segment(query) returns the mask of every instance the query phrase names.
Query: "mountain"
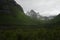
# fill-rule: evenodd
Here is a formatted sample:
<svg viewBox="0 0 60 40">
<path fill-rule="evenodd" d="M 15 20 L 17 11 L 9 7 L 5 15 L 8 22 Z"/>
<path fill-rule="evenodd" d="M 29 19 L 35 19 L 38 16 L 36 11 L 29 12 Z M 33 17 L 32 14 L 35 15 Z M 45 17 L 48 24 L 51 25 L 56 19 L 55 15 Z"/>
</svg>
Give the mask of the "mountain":
<svg viewBox="0 0 60 40">
<path fill-rule="evenodd" d="M 0 0 L 0 24 L 7 24 L 5 25 L 10 24 L 14 24 L 18 23 L 17 15 L 23 13 L 24 13 L 22 7 L 19 5 L 13 0 Z M 20 12 L 19 13 L 19 11 L 20 11 Z"/>
<path fill-rule="evenodd" d="M 15 0 L 0 0 L 0 25 L 27 25 L 36 24 L 32 22 L 34 21 L 29 18 L 31 17 L 26 16 L 24 12 L 22 7 L 15 2 Z"/>
<path fill-rule="evenodd" d="M 36 19 L 37 18 L 37 14 L 34 10 L 30 10 L 32 11 L 25 13 L 32 18 Z"/>
<path fill-rule="evenodd" d="M 50 20 L 54 18 L 56 16 L 48 16 L 50 17 L 40 15 L 40 14 L 35 12 L 34 10 L 31 10 L 27 12 L 26 15 L 30 16 L 32 18 L 40 20 Z"/>
<path fill-rule="evenodd" d="M 0 0 L 0 14 L 5 14 L 16 15 L 15 11 L 19 10 L 23 12 L 23 10 L 21 6 L 17 4 L 14 0 Z M 14 9 L 15 9 L 15 10 L 14 11 Z"/>
<path fill-rule="evenodd" d="M 60 14 L 56 16 L 54 16 L 54 18 L 49 21 L 48 21 L 46 26 L 49 27 L 47 26 L 52 27 L 60 27 Z"/>
<path fill-rule="evenodd" d="M 58 15 L 52 20 L 54 24 L 59 25 L 60 25 L 60 14 Z"/>
</svg>

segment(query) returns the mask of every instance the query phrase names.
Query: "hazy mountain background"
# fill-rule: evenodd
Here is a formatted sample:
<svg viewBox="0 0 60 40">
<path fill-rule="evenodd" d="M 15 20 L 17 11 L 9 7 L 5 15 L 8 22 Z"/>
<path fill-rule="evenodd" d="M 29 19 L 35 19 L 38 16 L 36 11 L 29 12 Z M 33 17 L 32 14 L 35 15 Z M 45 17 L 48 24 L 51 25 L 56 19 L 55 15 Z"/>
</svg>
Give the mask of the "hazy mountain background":
<svg viewBox="0 0 60 40">
<path fill-rule="evenodd" d="M 42 20 L 50 20 L 52 19 L 57 15 L 53 16 L 47 16 L 49 17 L 40 15 L 39 11 L 38 13 L 33 10 L 30 11 L 27 11 L 26 15 L 32 17 L 30 18 L 35 18 L 39 20 L 39 19 Z"/>
</svg>

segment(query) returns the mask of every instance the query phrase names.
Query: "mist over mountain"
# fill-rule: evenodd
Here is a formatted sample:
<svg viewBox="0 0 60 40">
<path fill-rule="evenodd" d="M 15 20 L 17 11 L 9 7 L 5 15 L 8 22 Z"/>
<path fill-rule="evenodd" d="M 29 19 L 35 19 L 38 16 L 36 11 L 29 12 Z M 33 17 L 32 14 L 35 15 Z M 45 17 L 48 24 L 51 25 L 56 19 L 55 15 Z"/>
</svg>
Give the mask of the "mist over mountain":
<svg viewBox="0 0 60 40">
<path fill-rule="evenodd" d="M 40 15 L 39 11 L 38 13 L 33 10 L 29 10 L 31 11 L 27 11 L 26 15 L 32 17 L 30 18 L 34 18 L 42 20 L 50 20 L 54 18 L 56 16 L 47 16 L 49 17 Z"/>
</svg>

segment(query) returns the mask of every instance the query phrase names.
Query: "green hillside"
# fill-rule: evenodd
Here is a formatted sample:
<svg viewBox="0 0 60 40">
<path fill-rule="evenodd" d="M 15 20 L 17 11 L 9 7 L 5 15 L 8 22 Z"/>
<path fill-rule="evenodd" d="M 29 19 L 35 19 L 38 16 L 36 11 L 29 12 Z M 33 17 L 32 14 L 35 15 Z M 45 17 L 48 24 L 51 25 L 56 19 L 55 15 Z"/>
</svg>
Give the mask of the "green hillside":
<svg viewBox="0 0 60 40">
<path fill-rule="evenodd" d="M 22 7 L 19 5 L 13 0 L 0 0 L 1 4 L 0 2 L 1 6 L 0 4 L 0 24 L 9 25 L 28 25 L 35 24 L 34 22 L 33 24 L 33 20 L 25 15 Z"/>
</svg>

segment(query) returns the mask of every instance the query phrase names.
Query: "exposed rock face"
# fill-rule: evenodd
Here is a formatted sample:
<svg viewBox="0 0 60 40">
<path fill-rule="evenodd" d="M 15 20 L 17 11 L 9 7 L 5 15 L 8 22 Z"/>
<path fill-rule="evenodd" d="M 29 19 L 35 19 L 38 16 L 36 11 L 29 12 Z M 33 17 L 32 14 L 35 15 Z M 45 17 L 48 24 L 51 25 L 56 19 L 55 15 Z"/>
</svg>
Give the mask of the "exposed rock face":
<svg viewBox="0 0 60 40">
<path fill-rule="evenodd" d="M 19 10 L 23 12 L 23 10 L 21 6 L 17 4 L 14 0 L 0 0 L 0 14 L 10 14 L 8 15 L 12 14 L 10 15 L 16 15 L 17 10 Z"/>
<path fill-rule="evenodd" d="M 37 16 L 37 13 L 33 10 L 29 11 L 31 12 L 27 12 L 27 15 L 31 17 L 31 18 L 35 18 L 36 20 Z"/>
</svg>

